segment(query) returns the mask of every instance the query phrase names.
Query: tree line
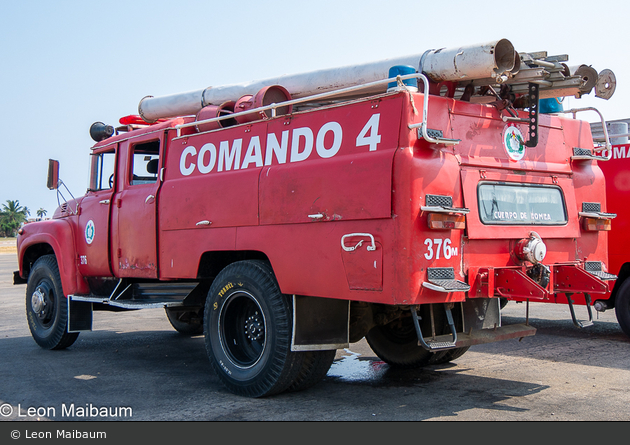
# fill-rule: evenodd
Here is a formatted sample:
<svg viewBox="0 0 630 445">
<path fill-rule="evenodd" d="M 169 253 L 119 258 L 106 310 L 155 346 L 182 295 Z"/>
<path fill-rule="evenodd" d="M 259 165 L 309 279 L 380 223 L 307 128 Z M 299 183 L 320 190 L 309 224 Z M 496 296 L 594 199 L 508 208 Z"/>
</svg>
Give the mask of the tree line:
<svg viewBox="0 0 630 445">
<path fill-rule="evenodd" d="M 2 209 L 0 212 L 0 236 L 7 237 L 13 237 L 17 235 L 17 232 L 23 223 L 27 222 L 27 218 L 31 215 L 30 211 L 27 207 L 20 205 L 19 200 L 7 200 L 6 203 L 2 204 Z M 36 213 L 39 218 L 45 217 L 47 213 L 46 209 L 40 208 Z"/>
</svg>

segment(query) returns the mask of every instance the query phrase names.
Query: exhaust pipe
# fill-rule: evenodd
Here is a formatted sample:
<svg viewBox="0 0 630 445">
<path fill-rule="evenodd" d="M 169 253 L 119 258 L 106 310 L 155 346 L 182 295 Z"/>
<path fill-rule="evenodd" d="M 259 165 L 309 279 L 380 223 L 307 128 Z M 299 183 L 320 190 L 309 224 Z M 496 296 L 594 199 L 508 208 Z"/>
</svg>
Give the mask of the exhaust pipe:
<svg viewBox="0 0 630 445">
<path fill-rule="evenodd" d="M 357 65 L 315 71 L 238 84 L 213 87 L 189 92 L 159 97 L 147 96 L 140 101 L 138 108 L 139 113 L 146 122 L 153 122 L 161 118 L 195 115 L 205 106 L 222 104 L 249 95 L 253 95 L 269 86 L 280 85 L 287 90 L 291 98 L 298 98 L 386 79 L 390 68 L 396 65 L 410 65 L 423 72 L 434 81 L 457 81 L 484 78 L 494 78 L 499 84 L 519 71 L 520 60 L 511 43 L 505 38 L 488 43 L 449 49 L 428 50 L 424 53 Z M 376 94 L 386 92 L 388 86 L 385 85 L 364 90 L 366 94 Z"/>
</svg>

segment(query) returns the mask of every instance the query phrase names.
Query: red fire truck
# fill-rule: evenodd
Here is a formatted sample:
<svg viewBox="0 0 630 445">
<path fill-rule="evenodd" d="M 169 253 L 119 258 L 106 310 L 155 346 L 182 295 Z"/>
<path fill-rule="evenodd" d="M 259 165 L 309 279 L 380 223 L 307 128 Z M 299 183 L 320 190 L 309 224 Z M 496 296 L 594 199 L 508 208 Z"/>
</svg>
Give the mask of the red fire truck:
<svg viewBox="0 0 630 445">
<path fill-rule="evenodd" d="M 596 301 L 594 306 L 599 312 L 614 308 L 617 319 L 621 328 L 626 335 L 630 336 L 630 275 L 630 264 L 627 253 L 627 237 L 630 221 L 630 211 L 625 205 L 625 195 L 630 188 L 630 144 L 625 143 L 612 145 L 603 153 L 609 160 L 600 164 L 606 181 L 606 191 L 609 210 L 615 214 L 614 227 L 609 234 L 609 270 L 619 276 L 613 285 L 609 284 L 610 292 L 600 300 Z"/>
<path fill-rule="evenodd" d="M 338 349 L 365 338 L 376 354 L 391 366 L 414 367 L 446 362 L 461 356 L 471 345 L 534 335 L 536 329 L 528 324 L 506 325 L 501 323 L 500 298 L 525 301 L 555 301 L 560 295 L 583 294 L 602 296 L 608 292 L 607 241 L 604 181 L 588 125 L 579 120 L 539 113 L 540 99 L 589 94 L 584 76 L 567 67 L 568 56 L 518 52 L 507 39 L 484 44 L 429 50 L 421 54 L 362 65 L 318 71 L 141 100 L 137 114 L 122 118 L 117 128 L 97 122 L 89 131 L 97 142 L 91 149 L 90 183 L 85 196 L 62 203 L 52 220 L 26 225 L 18 236 L 19 267 L 14 282 L 26 284 L 27 321 L 35 341 L 46 350 L 70 347 L 81 331 L 91 331 L 93 311 L 164 307 L 173 328 L 187 335 L 203 334 L 210 363 L 225 386 L 236 394 L 257 397 L 308 388 L 325 376 Z M 50 160 L 49 187 L 60 192 L 59 164 Z"/>
</svg>

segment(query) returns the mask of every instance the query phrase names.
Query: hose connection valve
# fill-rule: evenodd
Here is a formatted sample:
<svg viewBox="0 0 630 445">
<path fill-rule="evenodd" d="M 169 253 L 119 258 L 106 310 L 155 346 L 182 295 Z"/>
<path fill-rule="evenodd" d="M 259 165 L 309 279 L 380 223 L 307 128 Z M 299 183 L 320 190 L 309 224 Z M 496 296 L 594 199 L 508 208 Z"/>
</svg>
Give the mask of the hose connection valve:
<svg viewBox="0 0 630 445">
<path fill-rule="evenodd" d="M 547 249 L 545 244 L 541 238 L 537 233 L 532 231 L 529 238 L 521 239 L 517 244 L 515 250 L 516 257 L 523 261 L 528 261 L 535 265 L 541 263 L 545 258 Z"/>
</svg>

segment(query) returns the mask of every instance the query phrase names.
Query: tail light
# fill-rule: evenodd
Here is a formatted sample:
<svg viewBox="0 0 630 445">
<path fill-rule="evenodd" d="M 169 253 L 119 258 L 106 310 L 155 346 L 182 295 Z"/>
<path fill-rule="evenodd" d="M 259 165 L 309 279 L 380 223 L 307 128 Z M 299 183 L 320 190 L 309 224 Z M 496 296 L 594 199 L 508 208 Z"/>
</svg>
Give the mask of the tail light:
<svg viewBox="0 0 630 445">
<path fill-rule="evenodd" d="M 611 231 L 611 219 L 591 218 L 583 218 L 583 229 L 586 231 Z"/>
<path fill-rule="evenodd" d="M 465 227 L 465 219 L 464 215 L 451 214 L 437 213 L 429 213 L 427 221 L 429 228 L 433 229 L 444 230 L 463 230 Z"/>
</svg>

